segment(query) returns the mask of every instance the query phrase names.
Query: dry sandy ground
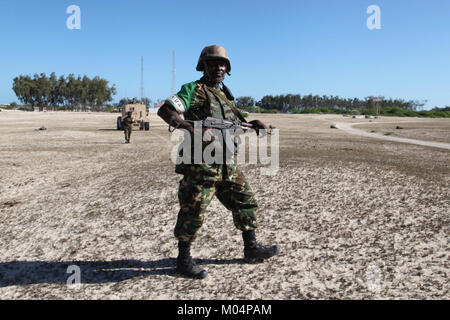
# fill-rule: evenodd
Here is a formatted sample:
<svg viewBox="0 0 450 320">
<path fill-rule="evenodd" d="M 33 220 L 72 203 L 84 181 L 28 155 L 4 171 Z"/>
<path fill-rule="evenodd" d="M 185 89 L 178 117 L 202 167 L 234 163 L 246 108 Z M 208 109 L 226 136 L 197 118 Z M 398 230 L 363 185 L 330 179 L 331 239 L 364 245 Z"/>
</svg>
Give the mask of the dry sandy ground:
<svg viewBox="0 0 450 320">
<path fill-rule="evenodd" d="M 94 113 L 29 113 L 3 111 L 0 115 L 0 299 L 449 299 L 449 150 L 380 140 L 350 134 L 330 127 L 334 123 L 367 121 L 367 125 L 409 125 L 412 119 L 384 118 L 370 121 L 333 115 L 258 115 L 259 119 L 280 129 L 280 166 L 276 175 L 263 175 L 260 169 L 263 165 L 243 165 L 243 170 L 254 189 L 260 207 L 258 237 L 262 244 L 279 244 L 281 254 L 261 264 L 244 265 L 241 235 L 233 226 L 231 214 L 215 198 L 208 209 L 205 222 L 192 249 L 194 257 L 210 274 L 202 281 L 181 278 L 174 273 L 174 260 L 177 253 L 176 242 L 172 233 L 178 209 L 177 188 L 180 176 L 175 173 L 169 155 L 173 147 L 166 125 L 152 113 L 150 131 L 133 131 L 131 144 L 123 144 L 123 132 L 114 131 L 116 114 Z M 436 141 L 449 142 L 450 120 L 413 120 Z M 80 270 L 81 286 L 67 285 L 77 274 Z M 42 126 L 48 127 L 45 131 L 35 130 Z"/>
</svg>

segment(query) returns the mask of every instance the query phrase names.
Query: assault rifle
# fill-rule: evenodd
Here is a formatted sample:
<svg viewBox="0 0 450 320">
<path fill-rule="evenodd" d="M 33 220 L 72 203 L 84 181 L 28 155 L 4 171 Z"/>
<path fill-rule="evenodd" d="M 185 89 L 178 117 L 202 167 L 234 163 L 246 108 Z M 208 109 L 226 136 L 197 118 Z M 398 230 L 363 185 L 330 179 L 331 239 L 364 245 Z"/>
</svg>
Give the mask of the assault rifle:
<svg viewBox="0 0 450 320">
<path fill-rule="evenodd" d="M 226 148 L 233 154 L 237 153 L 237 148 L 241 141 L 238 135 L 243 134 L 249 129 L 254 127 L 252 124 L 244 122 L 220 119 L 212 117 L 208 117 L 202 121 L 202 126 L 208 128 L 216 129 L 221 130 L 222 136 L 225 143 Z M 233 134 L 238 140 L 237 142 L 233 141 L 232 137 L 230 135 L 230 130 Z M 270 126 L 270 130 L 264 134 L 272 134 L 272 126 Z"/>
<path fill-rule="evenodd" d="M 220 119 L 212 117 L 207 117 L 206 119 L 201 121 L 202 123 L 202 127 L 223 130 L 227 129 L 236 131 L 240 130 L 241 131 L 236 134 L 240 134 L 245 133 L 245 131 L 254 127 L 252 124 L 244 122 Z M 271 124 L 270 126 L 270 130 L 265 133 L 270 134 L 271 134 L 271 129 L 275 128 Z M 187 121 L 193 123 L 196 121 L 186 120 Z"/>
<path fill-rule="evenodd" d="M 222 135 L 224 143 L 226 148 L 230 154 L 235 154 L 238 150 L 238 146 L 241 142 L 238 136 L 238 141 L 234 141 L 230 135 L 230 130 L 232 130 L 235 136 L 245 133 L 246 130 L 253 127 L 253 125 L 245 122 L 234 121 L 215 118 L 211 117 L 207 117 L 206 119 L 202 121 L 202 126 L 204 127 L 221 130 Z"/>
<path fill-rule="evenodd" d="M 230 133 L 231 131 L 235 137 L 241 134 L 243 134 L 249 129 L 254 127 L 252 124 L 244 122 L 238 121 L 226 120 L 212 117 L 208 117 L 204 120 L 200 120 L 202 128 L 209 128 L 214 129 L 221 130 L 222 136 L 225 143 L 225 147 L 233 154 L 237 152 L 237 146 L 240 142 L 240 138 L 238 137 L 239 142 L 235 143 Z M 184 120 L 194 124 L 194 128 L 197 121 L 188 120 Z M 275 127 L 270 126 L 270 130 L 266 133 L 271 135 L 271 130 Z M 169 123 L 169 132 L 172 132 L 171 127 Z M 176 129 L 176 127 L 173 128 Z"/>
<path fill-rule="evenodd" d="M 241 130 L 245 132 L 248 129 L 253 127 L 253 125 L 249 123 L 244 122 L 227 120 L 210 117 L 207 117 L 206 119 L 202 121 L 202 126 L 205 127 L 223 130 L 224 129 Z"/>
</svg>

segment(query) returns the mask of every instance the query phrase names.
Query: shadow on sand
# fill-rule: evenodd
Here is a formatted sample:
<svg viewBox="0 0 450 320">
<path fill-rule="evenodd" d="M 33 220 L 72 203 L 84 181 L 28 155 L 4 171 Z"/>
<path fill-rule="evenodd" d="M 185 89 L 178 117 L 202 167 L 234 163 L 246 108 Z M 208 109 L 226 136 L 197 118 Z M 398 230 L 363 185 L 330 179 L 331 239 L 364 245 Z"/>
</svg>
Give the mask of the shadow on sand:
<svg viewBox="0 0 450 320">
<path fill-rule="evenodd" d="M 176 277 L 183 277 L 175 272 L 176 259 L 172 258 L 165 258 L 160 260 L 150 261 L 128 260 L 104 261 L 63 261 L 59 262 L 37 261 L 22 261 L 0 262 L 0 287 L 34 284 L 66 284 L 69 277 L 75 273 L 70 266 L 75 266 L 79 267 L 80 277 L 81 283 L 102 283 L 119 282 L 139 276 L 166 275 Z M 245 262 L 241 259 L 194 259 L 198 265 L 219 264 L 241 264 Z"/>
</svg>

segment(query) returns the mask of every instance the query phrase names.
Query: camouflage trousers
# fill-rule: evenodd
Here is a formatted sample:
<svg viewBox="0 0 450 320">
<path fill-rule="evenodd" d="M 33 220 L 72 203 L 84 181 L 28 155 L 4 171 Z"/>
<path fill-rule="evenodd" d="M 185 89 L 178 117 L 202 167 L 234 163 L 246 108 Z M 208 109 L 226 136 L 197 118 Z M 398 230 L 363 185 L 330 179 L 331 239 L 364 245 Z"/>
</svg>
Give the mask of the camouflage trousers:
<svg viewBox="0 0 450 320">
<path fill-rule="evenodd" d="M 132 132 L 132 128 L 130 127 L 124 127 L 125 140 L 128 141 L 130 140 L 131 132 Z"/>
<path fill-rule="evenodd" d="M 219 200 L 228 210 L 232 211 L 234 225 L 240 230 L 245 231 L 257 228 L 256 212 L 258 208 L 253 192 L 239 168 L 234 165 L 213 165 L 203 164 L 183 165 L 177 165 L 176 172 L 185 174 L 179 185 L 178 195 L 180 206 L 176 225 L 174 231 L 174 235 L 179 241 L 192 242 L 195 238 L 197 232 L 203 224 L 205 211 L 215 195 Z"/>
</svg>

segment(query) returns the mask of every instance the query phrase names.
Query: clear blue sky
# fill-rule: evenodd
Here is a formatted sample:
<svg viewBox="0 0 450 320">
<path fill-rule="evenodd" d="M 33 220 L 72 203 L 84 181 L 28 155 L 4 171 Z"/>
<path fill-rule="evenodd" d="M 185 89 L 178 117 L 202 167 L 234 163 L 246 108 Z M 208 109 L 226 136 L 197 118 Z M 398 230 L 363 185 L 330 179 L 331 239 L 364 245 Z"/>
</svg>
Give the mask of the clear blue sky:
<svg viewBox="0 0 450 320">
<path fill-rule="evenodd" d="M 199 79 L 201 74 L 194 70 L 201 49 L 206 45 L 219 44 L 226 48 L 231 58 L 232 76 L 225 81 L 235 96 L 250 95 L 258 100 L 266 94 L 300 94 L 337 95 L 348 98 L 374 95 L 411 100 L 427 100 L 426 109 L 436 106 L 450 105 L 450 0 L 369 0 L 314 0 L 242 1 L 120 0 L 54 0 L 12 1 L 0 0 L 0 104 L 18 101 L 12 89 L 12 79 L 19 75 L 54 72 L 59 76 L 71 73 L 105 78 L 117 87 L 116 101 L 123 97 L 140 97 L 140 57 L 144 56 L 144 74 L 145 94 L 154 101 L 167 98 L 171 94 L 172 74 L 172 50 L 176 51 L 176 79 L 178 88 L 184 83 Z M 66 27 L 67 7 L 74 4 L 81 8 L 81 30 L 70 30 Z M 381 10 L 381 30 L 369 30 L 366 25 L 368 5 L 377 4 Z"/>
</svg>

